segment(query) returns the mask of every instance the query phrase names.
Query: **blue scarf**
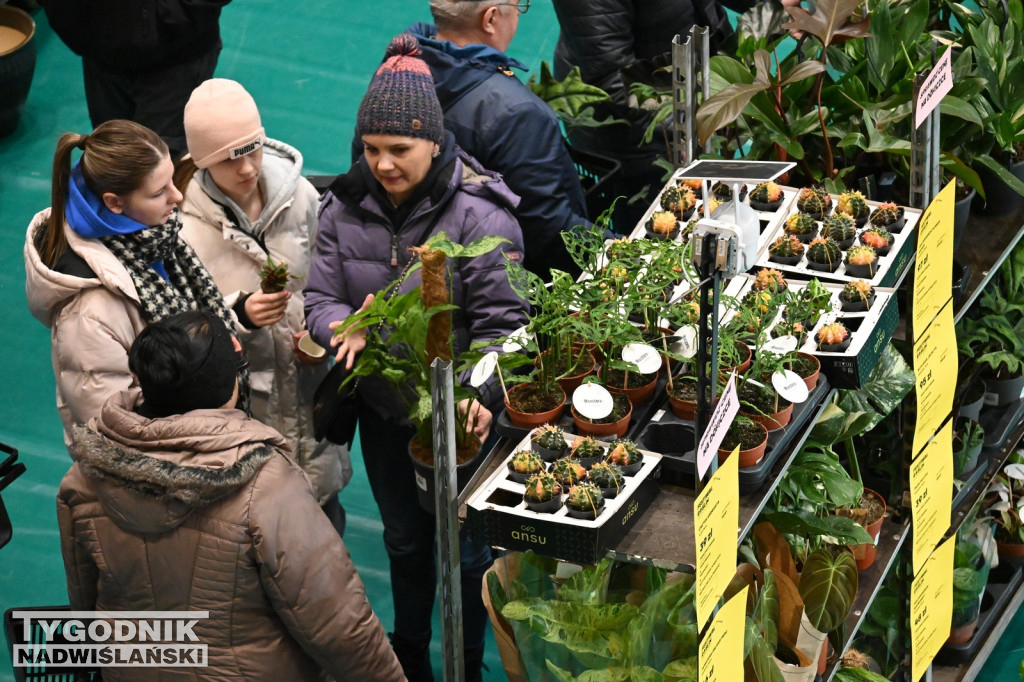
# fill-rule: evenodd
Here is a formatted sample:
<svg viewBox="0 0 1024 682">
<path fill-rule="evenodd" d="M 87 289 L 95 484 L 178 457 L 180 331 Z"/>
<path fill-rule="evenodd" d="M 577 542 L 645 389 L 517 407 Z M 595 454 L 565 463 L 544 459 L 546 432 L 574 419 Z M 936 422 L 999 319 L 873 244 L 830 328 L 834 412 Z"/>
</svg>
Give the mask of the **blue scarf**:
<svg viewBox="0 0 1024 682">
<path fill-rule="evenodd" d="M 65 211 L 67 221 L 74 232 L 85 238 L 100 238 L 120 234 L 131 234 L 149 227 L 125 215 L 112 212 L 105 205 L 87 186 L 77 163 L 72 172 Z"/>
</svg>

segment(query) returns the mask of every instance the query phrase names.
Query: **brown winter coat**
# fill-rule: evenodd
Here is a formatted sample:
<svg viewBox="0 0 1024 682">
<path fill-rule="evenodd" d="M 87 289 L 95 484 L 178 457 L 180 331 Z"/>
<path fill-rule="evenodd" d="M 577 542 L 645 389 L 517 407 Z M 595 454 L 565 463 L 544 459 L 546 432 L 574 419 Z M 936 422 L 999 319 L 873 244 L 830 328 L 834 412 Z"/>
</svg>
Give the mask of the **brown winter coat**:
<svg viewBox="0 0 1024 682">
<path fill-rule="evenodd" d="M 316 680 L 322 669 L 338 680 L 379 681 L 405 680 L 342 541 L 315 502 L 307 477 L 280 450 L 285 441 L 277 432 L 235 410 L 199 410 L 162 419 L 147 419 L 134 411 L 141 394 L 133 389 L 114 394 L 88 428 L 75 427 L 72 454 L 76 461 L 62 481 L 58 495 L 58 516 L 71 608 L 81 610 L 190 610 L 210 612 L 192 629 L 201 643 L 208 644 L 209 668 L 106 668 L 104 680 Z"/>
</svg>

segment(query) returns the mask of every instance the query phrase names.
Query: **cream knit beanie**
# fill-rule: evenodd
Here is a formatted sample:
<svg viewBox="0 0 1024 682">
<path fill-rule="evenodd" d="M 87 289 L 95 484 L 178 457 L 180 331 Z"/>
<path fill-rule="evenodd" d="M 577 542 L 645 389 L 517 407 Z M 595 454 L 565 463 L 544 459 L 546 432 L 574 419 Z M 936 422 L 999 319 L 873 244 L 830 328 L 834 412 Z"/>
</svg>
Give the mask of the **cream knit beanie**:
<svg viewBox="0 0 1024 682">
<path fill-rule="evenodd" d="M 215 78 L 201 83 L 193 92 L 184 109 L 184 124 L 188 149 L 197 168 L 204 169 L 221 161 L 240 157 L 250 153 L 264 145 L 264 129 L 254 100 L 242 85 L 232 80 Z"/>
</svg>

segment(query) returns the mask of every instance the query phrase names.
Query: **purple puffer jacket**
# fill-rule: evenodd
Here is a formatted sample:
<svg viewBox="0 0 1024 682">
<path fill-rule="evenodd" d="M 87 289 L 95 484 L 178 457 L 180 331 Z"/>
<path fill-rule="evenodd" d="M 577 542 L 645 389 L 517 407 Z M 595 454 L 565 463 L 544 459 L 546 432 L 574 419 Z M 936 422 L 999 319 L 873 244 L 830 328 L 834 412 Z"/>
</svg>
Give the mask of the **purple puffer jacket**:
<svg viewBox="0 0 1024 682">
<path fill-rule="evenodd" d="M 459 307 L 451 313 L 456 355 L 477 341 L 498 339 L 526 324 L 526 303 L 512 290 L 505 273 L 503 253 L 521 259 L 524 244 L 520 228 L 510 212 L 519 201 L 498 175 L 481 168 L 473 158 L 456 148 L 451 170 L 437 174 L 435 187 L 412 210 L 398 233 L 368 187 L 366 178 L 371 177 L 363 159 L 333 183 L 321 205 L 314 254 L 304 294 L 307 323 L 315 342 L 328 348 L 332 333 L 329 323 L 344 320 L 361 306 L 367 294 L 378 292 L 397 278 L 411 257 L 409 247 L 422 244 L 429 235 L 443 231 L 451 241 L 466 244 L 487 235 L 503 236 L 511 242 L 489 253 L 473 258 L 454 259 L 451 283 L 453 303 Z M 359 383 L 359 397 L 385 417 L 400 420 L 406 417 L 406 411 L 393 391 L 383 380 L 368 376 Z M 497 397 L 492 387 L 482 395 L 482 402 L 493 410 Z M 418 272 L 409 277 L 400 293 L 422 283 Z M 397 265 L 393 265 L 393 254 L 397 254 Z"/>
</svg>

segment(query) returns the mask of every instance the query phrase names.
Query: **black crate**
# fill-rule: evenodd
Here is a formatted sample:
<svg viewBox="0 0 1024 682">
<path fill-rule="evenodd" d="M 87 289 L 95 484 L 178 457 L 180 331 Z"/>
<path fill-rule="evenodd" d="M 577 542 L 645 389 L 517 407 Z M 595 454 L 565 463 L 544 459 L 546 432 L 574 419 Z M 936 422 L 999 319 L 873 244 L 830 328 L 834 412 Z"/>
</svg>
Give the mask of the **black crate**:
<svg viewBox="0 0 1024 682">
<path fill-rule="evenodd" d="M 570 156 L 577 170 L 585 198 L 588 217 L 593 220 L 612 204 L 616 197 L 621 194 L 619 179 L 621 175 L 621 164 L 618 160 L 576 148 L 568 146 Z"/>
</svg>

